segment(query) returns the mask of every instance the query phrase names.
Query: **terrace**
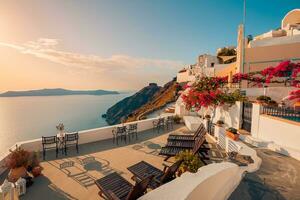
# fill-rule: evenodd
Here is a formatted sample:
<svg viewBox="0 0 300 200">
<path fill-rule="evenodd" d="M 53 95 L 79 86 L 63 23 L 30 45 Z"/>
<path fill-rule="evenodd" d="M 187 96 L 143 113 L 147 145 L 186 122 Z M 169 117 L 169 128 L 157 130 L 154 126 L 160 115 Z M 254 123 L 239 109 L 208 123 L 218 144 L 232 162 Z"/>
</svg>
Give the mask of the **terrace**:
<svg viewBox="0 0 300 200">
<path fill-rule="evenodd" d="M 98 194 L 99 190 L 94 181 L 113 172 L 117 172 L 132 183 L 134 183 L 131 179 L 132 174 L 126 168 L 142 160 L 150 163 L 161 170 L 163 167 L 162 165 L 164 157 L 158 155 L 160 149 L 166 142 L 168 134 L 176 132 L 178 133 L 187 131 L 185 127 L 180 125 L 175 127 L 173 131 L 166 131 L 159 134 L 151 129 L 140 133 L 138 141 L 134 141 L 129 144 L 125 144 L 124 142 L 120 142 L 118 146 L 110 139 L 92 143 L 80 145 L 80 153 L 77 155 L 75 150 L 70 152 L 69 156 L 63 156 L 60 154 L 58 159 L 55 158 L 55 152 L 47 153 L 46 160 L 40 164 L 44 167 L 43 176 L 34 179 L 35 183 L 32 187 L 28 188 L 27 194 L 20 199 L 40 199 L 45 195 L 51 199 L 101 199 Z M 63 169 L 59 168 L 61 164 L 72 161 L 76 164 L 73 166 Z M 86 158 L 94 158 L 84 164 L 81 162 Z"/>
<path fill-rule="evenodd" d="M 49 199 L 102 199 L 98 194 L 99 189 L 95 184 L 95 180 L 103 177 L 113 172 L 117 172 L 128 181 L 134 184 L 134 180 L 131 180 L 132 175 L 126 168 L 143 160 L 163 171 L 163 163 L 170 165 L 176 160 L 172 157 L 168 161 L 164 161 L 165 157 L 158 155 L 162 146 L 165 146 L 169 134 L 193 134 L 183 124 L 175 125 L 172 130 L 166 130 L 158 132 L 149 127 L 150 121 L 152 125 L 153 118 L 148 120 L 138 121 L 140 129 L 146 128 L 146 130 L 139 131 L 137 140 L 133 139 L 130 143 L 122 141 L 118 145 L 113 142 L 112 138 L 104 139 L 94 142 L 87 141 L 87 137 L 90 138 L 90 132 L 97 132 L 103 136 L 112 134 L 110 130 L 114 127 L 106 127 L 94 130 L 83 131 L 80 135 L 81 142 L 88 142 L 79 146 L 79 154 L 76 153 L 76 149 L 69 149 L 67 157 L 60 152 L 58 158 L 56 158 L 54 149 L 46 153 L 46 159 L 40 163 L 44 169 L 42 176 L 34 178 L 34 184 L 28 188 L 26 194 L 20 197 L 20 199 L 29 199 L 31 200 L 44 198 Z M 20 146 L 26 149 L 40 148 L 40 140 L 24 142 Z M 218 159 L 225 155 L 224 150 L 218 149 L 212 155 L 218 155 Z M 212 144 L 216 142 L 207 134 L 206 141 Z M 6 175 L 2 174 L 2 180 Z"/>
</svg>

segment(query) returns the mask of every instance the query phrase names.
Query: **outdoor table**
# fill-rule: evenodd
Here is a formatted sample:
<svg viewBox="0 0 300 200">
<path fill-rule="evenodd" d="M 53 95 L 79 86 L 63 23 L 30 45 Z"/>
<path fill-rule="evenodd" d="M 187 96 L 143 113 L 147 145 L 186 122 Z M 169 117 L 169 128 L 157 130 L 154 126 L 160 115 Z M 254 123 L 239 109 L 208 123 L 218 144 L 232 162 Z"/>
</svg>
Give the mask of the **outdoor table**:
<svg viewBox="0 0 300 200">
<path fill-rule="evenodd" d="M 138 181 L 144 180 L 146 178 L 152 175 L 154 175 L 154 177 L 150 184 L 149 185 L 150 188 L 153 189 L 157 188 L 159 186 L 160 178 L 165 174 L 161 170 L 156 168 L 148 163 L 144 161 L 139 162 L 127 168 L 133 175 L 134 178 L 138 179 Z"/>
</svg>

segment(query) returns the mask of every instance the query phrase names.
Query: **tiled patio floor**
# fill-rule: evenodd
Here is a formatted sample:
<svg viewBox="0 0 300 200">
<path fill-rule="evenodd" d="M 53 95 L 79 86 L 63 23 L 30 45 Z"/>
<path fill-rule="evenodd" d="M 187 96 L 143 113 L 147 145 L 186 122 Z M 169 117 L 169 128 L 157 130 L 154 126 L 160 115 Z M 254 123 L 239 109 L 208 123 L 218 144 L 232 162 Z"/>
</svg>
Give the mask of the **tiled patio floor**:
<svg viewBox="0 0 300 200">
<path fill-rule="evenodd" d="M 128 145 L 121 143 L 118 146 L 112 143 L 112 140 L 102 141 L 89 144 L 81 145 L 79 154 L 77 154 L 74 148 L 67 157 L 60 155 L 58 159 L 56 159 L 53 152 L 50 152 L 51 155 L 47 154 L 46 161 L 42 162 L 41 164 L 44 169 L 43 176 L 34 179 L 34 185 L 29 188 L 26 194 L 21 199 L 35 200 L 58 199 L 85 199 L 90 200 L 101 199 L 98 195 L 98 190 L 93 181 L 115 171 L 120 173 L 125 178 L 133 183 L 131 179 L 131 174 L 126 168 L 142 160 L 144 160 L 161 169 L 164 157 L 158 155 L 160 148 L 165 144 L 168 134 L 172 132 L 177 133 L 188 132 L 186 128 L 182 126 L 176 126 L 173 131 L 157 134 L 151 130 L 140 133 L 138 141 L 134 141 Z M 74 166 L 68 167 L 64 169 L 59 168 L 61 164 L 70 162 L 74 162 Z M 81 162 L 86 158 L 91 159 L 91 161 L 84 165 Z"/>
</svg>

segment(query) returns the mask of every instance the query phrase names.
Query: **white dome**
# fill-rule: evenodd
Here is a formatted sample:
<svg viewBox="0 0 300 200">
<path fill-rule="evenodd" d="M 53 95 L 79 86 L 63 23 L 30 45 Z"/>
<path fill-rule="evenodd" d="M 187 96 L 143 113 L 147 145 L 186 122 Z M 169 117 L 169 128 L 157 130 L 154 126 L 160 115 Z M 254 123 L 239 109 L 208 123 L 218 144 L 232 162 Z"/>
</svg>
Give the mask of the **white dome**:
<svg viewBox="0 0 300 200">
<path fill-rule="evenodd" d="M 291 25 L 296 24 L 300 24 L 300 9 L 296 9 L 292 10 L 286 14 L 282 21 L 281 27 L 282 29 L 288 25 L 289 24 Z"/>
</svg>

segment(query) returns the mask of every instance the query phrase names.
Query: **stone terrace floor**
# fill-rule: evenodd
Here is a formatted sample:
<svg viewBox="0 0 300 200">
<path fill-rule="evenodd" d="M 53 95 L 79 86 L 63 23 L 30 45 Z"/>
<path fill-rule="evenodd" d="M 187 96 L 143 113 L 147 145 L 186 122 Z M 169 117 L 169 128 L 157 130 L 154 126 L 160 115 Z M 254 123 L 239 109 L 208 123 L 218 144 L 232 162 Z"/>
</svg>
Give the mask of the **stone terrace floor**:
<svg viewBox="0 0 300 200">
<path fill-rule="evenodd" d="M 45 161 L 41 163 L 42 167 L 44 168 L 43 175 L 34 179 L 34 184 L 27 191 L 26 195 L 22 196 L 21 199 L 26 200 L 71 199 L 85 199 L 90 200 L 101 199 L 98 194 L 99 190 L 93 181 L 115 171 L 118 172 L 129 181 L 133 183 L 131 179 L 131 174 L 126 168 L 142 160 L 146 161 L 160 169 L 164 169 L 162 165 L 164 157 L 158 155 L 160 148 L 166 144 L 168 133 L 179 133 L 188 132 L 185 126 L 175 126 L 173 131 L 161 133 L 159 134 L 150 130 L 140 133 L 137 141 L 133 140 L 130 144 L 124 144 L 124 142 L 119 142 L 119 145 L 113 144 L 111 140 L 102 141 L 81 145 L 79 148 L 80 153 L 76 154 L 76 149 L 70 149 L 68 156 L 59 155 L 58 159 L 55 158 L 54 152 L 47 152 Z M 68 167 L 64 169 L 59 168 L 61 163 L 72 161 L 76 164 L 72 167 Z M 91 157 L 95 158 L 95 161 L 85 165 L 81 164 L 82 159 L 86 158 Z M 173 162 L 171 158 L 169 162 Z"/>
<path fill-rule="evenodd" d="M 257 148 L 250 146 L 256 150 L 258 156 L 262 159 L 262 163 L 260 169 L 253 173 L 248 173 L 243 179 L 235 191 L 231 195 L 230 200 L 241 200 L 239 199 L 248 200 L 300 200 L 300 161 L 294 160 L 296 159 L 265 149 Z"/>
</svg>

